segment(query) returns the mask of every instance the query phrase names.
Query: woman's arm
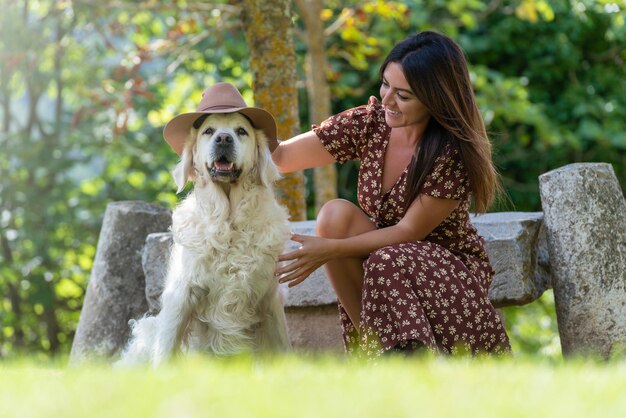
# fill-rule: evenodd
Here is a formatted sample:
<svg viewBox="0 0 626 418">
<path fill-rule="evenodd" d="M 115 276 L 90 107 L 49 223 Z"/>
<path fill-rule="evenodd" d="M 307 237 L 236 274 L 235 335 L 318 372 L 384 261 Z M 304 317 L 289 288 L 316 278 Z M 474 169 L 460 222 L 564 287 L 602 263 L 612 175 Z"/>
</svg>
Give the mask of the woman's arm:
<svg viewBox="0 0 626 418">
<path fill-rule="evenodd" d="M 289 282 L 290 287 L 300 283 L 319 267 L 332 259 L 351 258 L 365 258 L 372 252 L 385 246 L 414 241 L 422 240 L 450 215 L 453 210 L 459 205 L 460 200 L 442 199 L 426 195 L 419 195 L 417 199 L 412 203 L 404 217 L 398 224 L 385 228 L 367 232 L 363 234 L 343 239 L 329 239 L 310 236 L 294 235 L 291 239 L 302 244 L 298 250 L 281 255 L 279 261 L 295 260 L 290 264 L 279 268 L 276 273 L 281 283 Z"/>
<path fill-rule="evenodd" d="M 303 169 L 326 165 L 335 161 L 332 155 L 323 146 L 319 138 L 312 130 L 282 142 L 272 153 L 272 159 L 281 173 L 295 172 Z"/>
<path fill-rule="evenodd" d="M 395 225 L 385 228 L 375 230 L 361 235 L 340 240 L 340 257 L 358 257 L 365 258 L 373 251 L 386 246 L 407 242 L 423 240 L 442 222 L 446 219 L 455 208 L 459 205 L 460 201 L 456 200 L 436 198 L 431 196 L 422 194 L 412 203 L 404 217 Z"/>
</svg>

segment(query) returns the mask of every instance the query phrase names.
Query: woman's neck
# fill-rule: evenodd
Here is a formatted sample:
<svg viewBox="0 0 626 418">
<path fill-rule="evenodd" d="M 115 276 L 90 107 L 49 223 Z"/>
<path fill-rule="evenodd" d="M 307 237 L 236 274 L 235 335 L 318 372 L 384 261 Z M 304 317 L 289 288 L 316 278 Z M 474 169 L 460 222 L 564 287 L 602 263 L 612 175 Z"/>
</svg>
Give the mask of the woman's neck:
<svg viewBox="0 0 626 418">
<path fill-rule="evenodd" d="M 394 128 L 392 127 L 391 138 L 397 145 L 411 147 L 415 147 L 421 138 L 426 128 L 426 124 L 412 124 L 412 125 Z"/>
</svg>

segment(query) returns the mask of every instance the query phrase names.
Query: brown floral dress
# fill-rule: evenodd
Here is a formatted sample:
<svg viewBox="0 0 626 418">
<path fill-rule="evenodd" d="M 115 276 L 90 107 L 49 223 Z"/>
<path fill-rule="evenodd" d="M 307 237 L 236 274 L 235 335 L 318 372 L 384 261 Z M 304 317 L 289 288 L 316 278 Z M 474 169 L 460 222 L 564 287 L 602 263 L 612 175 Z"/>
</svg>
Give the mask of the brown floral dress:
<svg viewBox="0 0 626 418">
<path fill-rule="evenodd" d="M 469 221 L 470 193 L 469 181 L 457 147 L 449 144 L 438 157 L 422 188 L 421 193 L 440 198 L 460 200 L 461 204 L 423 240 L 384 247 L 371 253 L 364 263 L 364 277 L 361 316 L 361 335 L 357 333 L 341 304 L 339 306 L 345 347 L 347 352 L 373 358 L 393 348 L 413 348 L 424 346 L 433 351 L 454 354 L 463 352 L 476 353 L 510 353 L 509 341 L 499 315 L 488 299 L 488 288 L 494 274 L 483 245 L 483 240 Z M 358 200 L 362 209 L 382 228 L 396 224 L 405 214 L 404 194 L 407 180 L 407 169 L 387 193 L 381 193 L 384 156 L 391 130 L 385 122 L 384 109 L 373 96 L 367 105 L 348 110 L 330 118 L 313 128 L 326 149 L 341 163 L 350 160 L 360 160 L 358 183 Z"/>
</svg>

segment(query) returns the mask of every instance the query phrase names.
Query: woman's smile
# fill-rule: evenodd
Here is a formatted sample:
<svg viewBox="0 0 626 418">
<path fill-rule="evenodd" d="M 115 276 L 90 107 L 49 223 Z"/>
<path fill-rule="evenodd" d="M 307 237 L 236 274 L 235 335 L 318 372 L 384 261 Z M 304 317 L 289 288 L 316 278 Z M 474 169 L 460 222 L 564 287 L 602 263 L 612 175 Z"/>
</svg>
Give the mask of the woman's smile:
<svg viewBox="0 0 626 418">
<path fill-rule="evenodd" d="M 423 128 L 430 118 L 430 114 L 424 105 L 421 103 L 412 90 L 403 72 L 402 67 L 399 63 L 391 62 L 387 66 L 384 72 L 380 90 L 381 102 L 385 110 L 386 121 L 389 126 L 393 128 L 408 127 L 420 127 L 419 132 L 423 131 Z"/>
<path fill-rule="evenodd" d="M 391 109 L 387 107 L 384 107 L 385 111 L 389 116 L 393 117 L 397 117 L 401 115 L 401 112 L 399 111 L 394 111 Z"/>
</svg>

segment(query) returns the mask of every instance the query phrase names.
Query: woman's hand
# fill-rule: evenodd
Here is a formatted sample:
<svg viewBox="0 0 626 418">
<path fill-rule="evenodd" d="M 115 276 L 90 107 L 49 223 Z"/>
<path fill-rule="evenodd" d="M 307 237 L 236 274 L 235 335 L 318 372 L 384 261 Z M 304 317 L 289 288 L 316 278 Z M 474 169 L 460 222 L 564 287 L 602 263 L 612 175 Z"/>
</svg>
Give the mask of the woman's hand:
<svg viewBox="0 0 626 418">
<path fill-rule="evenodd" d="M 279 279 L 279 283 L 289 283 L 288 286 L 292 287 L 302 282 L 312 273 L 318 268 L 333 258 L 337 257 L 335 245 L 333 245 L 335 240 L 305 235 L 292 234 L 290 239 L 301 244 L 299 248 L 294 251 L 280 255 L 277 261 L 281 262 L 291 260 L 296 260 L 281 267 L 276 270 L 276 275 Z"/>
</svg>

